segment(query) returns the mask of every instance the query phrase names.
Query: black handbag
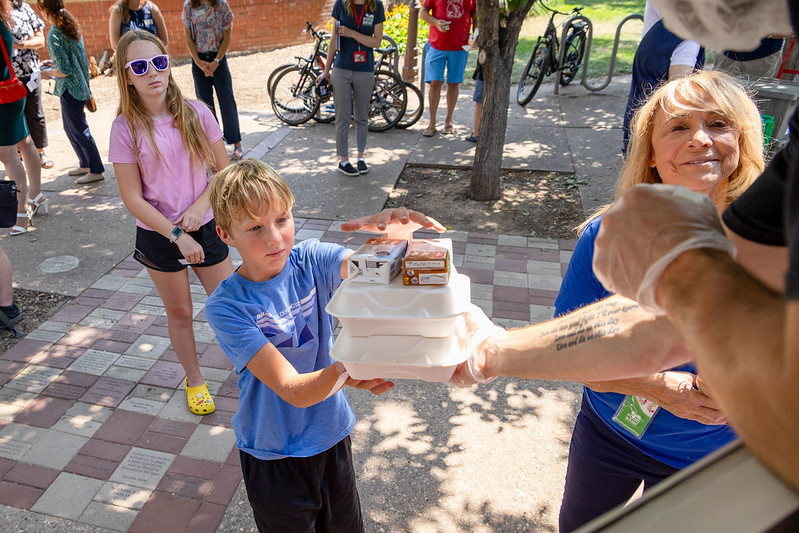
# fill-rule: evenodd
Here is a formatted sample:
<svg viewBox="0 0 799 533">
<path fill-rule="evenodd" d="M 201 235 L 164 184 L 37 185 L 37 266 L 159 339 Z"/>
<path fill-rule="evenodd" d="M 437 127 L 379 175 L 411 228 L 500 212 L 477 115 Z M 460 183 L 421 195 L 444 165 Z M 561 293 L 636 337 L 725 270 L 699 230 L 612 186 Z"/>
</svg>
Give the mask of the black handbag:
<svg viewBox="0 0 799 533">
<path fill-rule="evenodd" d="M 16 182 L 11 180 L 0 181 L 0 227 L 7 228 L 14 226 L 16 224 L 18 203 Z"/>
</svg>

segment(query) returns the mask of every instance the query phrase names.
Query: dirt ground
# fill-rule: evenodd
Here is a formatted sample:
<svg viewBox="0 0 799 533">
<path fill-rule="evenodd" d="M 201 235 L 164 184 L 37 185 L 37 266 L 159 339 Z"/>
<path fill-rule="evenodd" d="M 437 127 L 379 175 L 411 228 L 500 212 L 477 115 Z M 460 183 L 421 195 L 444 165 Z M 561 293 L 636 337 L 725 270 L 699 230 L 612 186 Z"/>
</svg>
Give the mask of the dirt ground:
<svg viewBox="0 0 799 533">
<path fill-rule="evenodd" d="M 442 223 L 454 230 L 485 233 L 568 239 L 576 238 L 574 227 L 583 221 L 584 216 L 578 188 L 573 175 L 535 171 L 503 171 L 501 178 L 502 199 L 494 201 L 474 201 L 469 196 L 471 168 L 435 168 L 420 166 L 406 166 L 388 199 L 386 207 L 401 205 L 426 213 L 435 213 Z"/>
</svg>

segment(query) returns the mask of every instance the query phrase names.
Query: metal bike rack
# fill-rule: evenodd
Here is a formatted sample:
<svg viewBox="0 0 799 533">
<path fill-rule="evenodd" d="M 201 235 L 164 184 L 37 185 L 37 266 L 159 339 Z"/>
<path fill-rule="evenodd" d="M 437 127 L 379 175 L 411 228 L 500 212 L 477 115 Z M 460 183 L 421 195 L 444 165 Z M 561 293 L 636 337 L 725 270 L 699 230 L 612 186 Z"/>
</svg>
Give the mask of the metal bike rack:
<svg viewBox="0 0 799 533">
<path fill-rule="evenodd" d="M 588 81 L 588 67 L 591 49 L 593 32 L 591 20 L 583 15 L 576 15 L 567 20 L 564 24 L 560 41 L 558 64 L 562 66 L 566 50 L 565 41 L 567 32 L 572 23 L 579 20 L 584 21 L 587 25 L 586 31 L 587 37 L 585 45 L 586 47 L 582 68 L 581 84 L 587 89 L 591 91 L 599 91 L 605 89 L 611 82 L 615 65 L 621 30 L 624 24 L 631 20 L 638 20 L 643 21 L 643 15 L 635 13 L 625 16 L 618 25 L 616 31 L 608 73 L 606 80 L 602 83 L 598 85 L 591 85 Z M 559 94 L 560 81 L 562 72 L 559 68 L 556 74 L 554 94 Z"/>
</svg>

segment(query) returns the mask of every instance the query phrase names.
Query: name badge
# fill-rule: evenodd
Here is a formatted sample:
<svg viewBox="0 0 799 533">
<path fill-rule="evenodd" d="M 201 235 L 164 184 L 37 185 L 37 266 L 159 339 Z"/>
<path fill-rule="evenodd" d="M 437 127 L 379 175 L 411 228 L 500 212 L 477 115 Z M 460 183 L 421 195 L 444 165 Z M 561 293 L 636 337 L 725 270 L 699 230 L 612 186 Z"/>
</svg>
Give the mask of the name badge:
<svg viewBox="0 0 799 533">
<path fill-rule="evenodd" d="M 366 61 L 366 51 L 354 51 L 353 54 L 353 59 L 354 63 L 365 63 Z"/>
</svg>

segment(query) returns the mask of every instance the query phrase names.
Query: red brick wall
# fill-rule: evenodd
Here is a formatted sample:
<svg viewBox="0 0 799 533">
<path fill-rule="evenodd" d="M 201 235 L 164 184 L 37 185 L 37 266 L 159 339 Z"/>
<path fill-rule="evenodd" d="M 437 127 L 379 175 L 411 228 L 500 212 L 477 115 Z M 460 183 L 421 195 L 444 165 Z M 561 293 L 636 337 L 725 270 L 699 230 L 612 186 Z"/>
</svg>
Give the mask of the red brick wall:
<svg viewBox="0 0 799 533">
<path fill-rule="evenodd" d="M 302 32 L 306 21 L 314 22 L 318 26 L 323 26 L 330 16 L 334 0 L 228 0 L 235 17 L 230 51 L 268 50 L 305 42 L 309 38 Z M 114 0 L 91 1 L 87 0 L 65 0 L 66 7 L 78 20 L 84 40 L 87 55 L 94 56 L 98 60 L 105 49 L 110 49 L 108 38 L 108 14 Z M 188 57 L 184 36 L 184 27 L 181 21 L 183 0 L 156 0 L 157 4 L 164 16 L 169 34 L 169 53 L 176 57 Z"/>
</svg>

